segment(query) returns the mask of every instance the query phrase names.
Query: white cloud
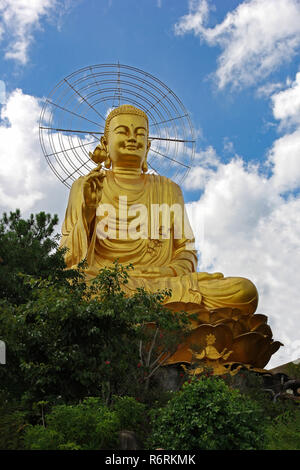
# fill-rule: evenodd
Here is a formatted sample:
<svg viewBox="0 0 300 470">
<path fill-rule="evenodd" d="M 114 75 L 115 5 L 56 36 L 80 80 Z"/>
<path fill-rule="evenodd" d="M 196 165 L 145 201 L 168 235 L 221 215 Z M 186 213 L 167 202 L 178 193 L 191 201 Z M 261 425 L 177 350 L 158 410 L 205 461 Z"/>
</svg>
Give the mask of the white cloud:
<svg viewBox="0 0 300 470">
<path fill-rule="evenodd" d="M 28 60 L 28 51 L 33 39 L 33 31 L 41 28 L 40 22 L 42 18 L 47 17 L 54 12 L 58 6 L 62 6 L 59 0 L 0 0 L 0 12 L 1 16 L 0 23 L 0 40 L 6 39 L 8 42 L 8 47 L 5 54 L 5 58 L 14 60 L 24 65 Z"/>
<path fill-rule="evenodd" d="M 234 159 L 228 164 L 221 164 L 215 172 L 211 172 L 202 195 L 198 201 L 187 204 L 187 209 L 196 237 L 196 245 L 199 251 L 199 271 L 223 272 L 225 276 L 241 276 L 251 279 L 258 288 L 260 299 L 257 312 L 268 315 L 274 338 L 283 342 L 285 346 L 273 358 L 267 367 L 272 367 L 300 357 L 299 336 L 299 292 L 300 274 L 299 270 L 300 260 L 300 198 L 283 199 L 275 189 L 271 180 L 261 175 L 255 167 L 249 167 L 239 159 Z"/>
<path fill-rule="evenodd" d="M 50 170 L 42 154 L 38 134 L 38 124 L 41 109 L 38 98 L 24 94 L 21 89 L 17 89 L 7 97 L 7 101 L 1 111 L 0 132 L 0 212 L 19 209 L 25 214 L 32 210 L 36 211 L 43 210 L 46 205 L 49 211 L 59 213 L 61 219 L 65 210 L 65 200 L 67 191 L 56 179 Z"/>
<path fill-rule="evenodd" d="M 278 93 L 272 96 L 273 110 L 274 117 L 278 120 L 281 120 L 281 127 L 284 127 L 295 124 L 300 124 L 300 71 L 296 75 L 296 79 L 290 84 L 289 88 Z"/>
<path fill-rule="evenodd" d="M 267 366 L 270 368 L 300 357 L 299 313 L 300 255 L 300 124 L 295 130 L 276 139 L 267 154 L 266 162 L 259 167 L 245 163 L 240 157 L 235 157 L 227 164 L 219 162 L 215 168 L 196 168 L 191 171 L 185 183 L 186 190 L 198 188 L 204 190 L 198 201 L 187 204 L 187 209 L 196 237 L 196 245 L 199 252 L 199 271 L 222 272 L 227 276 L 242 276 L 250 279 L 256 284 L 260 297 L 258 312 L 268 315 L 274 338 L 281 341 L 285 346 L 276 353 Z M 292 119 L 296 126 L 297 102 L 299 83 L 299 73 L 294 82 L 287 82 L 287 88 L 272 97 L 273 111 L 274 115 L 279 121 L 279 127 L 282 128 L 282 123 Z M 266 168 L 270 170 L 266 176 Z"/>
<path fill-rule="evenodd" d="M 0 105 L 5 103 L 6 99 L 6 89 L 5 82 L 1 80 L 0 81 Z"/>
<path fill-rule="evenodd" d="M 259 97 L 265 97 L 269 98 L 274 92 L 279 90 L 280 89 L 284 88 L 284 84 L 279 82 L 274 83 L 270 82 L 271 83 L 266 83 L 258 88 L 256 92 L 258 98 Z"/>
<path fill-rule="evenodd" d="M 189 13 L 181 18 L 175 26 L 175 34 L 182 35 L 191 32 L 211 46 L 220 46 L 223 51 L 218 60 L 218 68 L 216 72 L 216 79 L 220 89 L 229 84 L 235 87 L 239 87 L 251 85 L 266 77 L 283 63 L 290 60 L 296 53 L 300 45 L 300 5 L 299 0 L 248 0 L 238 5 L 234 11 L 228 13 L 222 22 L 210 28 L 206 26 L 208 20 L 211 7 L 208 0 L 189 0 Z"/>
<path fill-rule="evenodd" d="M 203 167 L 204 166 L 193 166 L 189 172 L 188 177 L 184 180 L 183 185 L 185 189 L 190 190 L 203 190 L 214 172 L 212 169 Z"/>
<path fill-rule="evenodd" d="M 219 162 L 219 158 L 217 154 L 215 149 L 210 145 L 203 150 L 201 150 L 195 153 L 195 157 L 196 161 L 201 161 L 201 165 L 204 166 L 217 166 Z"/>
<path fill-rule="evenodd" d="M 276 140 L 273 145 L 268 154 L 268 162 L 273 166 L 273 174 L 271 180 L 277 190 L 282 193 L 295 190 L 300 187 L 300 93 L 300 72 L 298 72 L 294 81 L 288 81 L 287 88 L 271 96 L 274 118 L 279 121 L 279 130 L 294 128 L 292 132 L 286 134 Z"/>
<path fill-rule="evenodd" d="M 225 153 L 230 154 L 234 154 L 235 152 L 234 144 L 228 137 L 224 137 L 223 142 L 223 149 Z"/>
<path fill-rule="evenodd" d="M 219 165 L 220 161 L 215 149 L 210 145 L 205 148 L 205 149 L 197 151 L 194 156 L 194 164 L 188 174 L 188 178 L 184 179 L 183 186 L 186 190 L 204 189 L 211 176 L 214 172 L 216 167 Z"/>
<path fill-rule="evenodd" d="M 295 190 L 300 187 L 300 128 L 293 133 L 285 135 L 275 141 L 269 153 L 268 162 L 273 165 L 273 174 L 271 180 L 277 191 L 282 193 Z"/>
</svg>

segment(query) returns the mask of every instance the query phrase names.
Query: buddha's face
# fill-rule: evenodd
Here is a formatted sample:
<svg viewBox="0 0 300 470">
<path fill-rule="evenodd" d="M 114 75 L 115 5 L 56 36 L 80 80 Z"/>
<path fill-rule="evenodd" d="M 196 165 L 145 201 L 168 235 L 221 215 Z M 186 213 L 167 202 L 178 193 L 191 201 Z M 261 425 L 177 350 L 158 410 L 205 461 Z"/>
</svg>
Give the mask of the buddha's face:
<svg viewBox="0 0 300 470">
<path fill-rule="evenodd" d="M 109 128 L 109 132 L 107 140 L 107 148 L 113 167 L 141 168 L 150 147 L 147 136 L 147 122 L 145 118 L 141 116 L 133 114 L 120 114 L 112 118 Z"/>
</svg>

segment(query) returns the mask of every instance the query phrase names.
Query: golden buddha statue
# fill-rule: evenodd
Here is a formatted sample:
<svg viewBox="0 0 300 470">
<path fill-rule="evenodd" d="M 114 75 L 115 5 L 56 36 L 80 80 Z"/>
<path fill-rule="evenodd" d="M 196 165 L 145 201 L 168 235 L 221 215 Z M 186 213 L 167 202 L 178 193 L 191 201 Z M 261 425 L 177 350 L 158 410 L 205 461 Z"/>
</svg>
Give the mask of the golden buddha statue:
<svg viewBox="0 0 300 470">
<path fill-rule="evenodd" d="M 262 368 L 276 348 L 264 316 L 254 315 L 258 302 L 258 293 L 252 282 L 242 277 L 225 277 L 220 273 L 197 272 L 197 256 L 194 247 L 194 237 L 188 220 L 180 187 L 165 176 L 147 173 L 147 157 L 150 147 L 148 117 L 143 111 L 130 105 L 123 105 L 111 111 L 106 120 L 104 133 L 99 144 L 90 156 L 98 166 L 88 174 L 75 181 L 72 186 L 62 230 L 61 246 L 68 249 L 65 258 L 68 269 L 74 267 L 86 257 L 88 266 L 86 274 L 90 279 L 96 276 L 101 268 L 112 264 L 117 258 L 121 264 L 133 263 L 134 269 L 124 290 L 129 294 L 140 286 L 152 292 L 169 288 L 172 295 L 164 300 L 167 307 L 174 310 L 197 314 L 198 320 L 192 319 L 193 341 L 197 341 L 197 335 L 201 326 L 209 324 L 211 328 L 228 329 L 232 335 L 230 347 L 237 359 L 232 342 L 234 338 L 253 332 L 250 326 L 245 327 L 245 322 L 254 317 L 262 317 L 255 322 L 258 338 L 268 338 L 268 348 L 263 348 L 263 359 L 257 360 L 254 365 Z M 167 363 L 189 362 L 189 344 L 176 352 Z M 264 328 L 264 334 L 257 331 L 257 327 Z"/>
</svg>

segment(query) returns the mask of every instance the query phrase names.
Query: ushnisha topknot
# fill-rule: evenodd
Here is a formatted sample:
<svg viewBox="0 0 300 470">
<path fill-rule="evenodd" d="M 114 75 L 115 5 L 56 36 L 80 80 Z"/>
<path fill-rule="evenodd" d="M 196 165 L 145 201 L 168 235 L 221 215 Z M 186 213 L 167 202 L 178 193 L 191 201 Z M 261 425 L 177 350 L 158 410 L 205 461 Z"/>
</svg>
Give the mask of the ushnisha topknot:
<svg viewBox="0 0 300 470">
<path fill-rule="evenodd" d="M 108 136 L 110 123 L 113 117 L 114 117 L 121 114 L 132 114 L 136 115 L 141 116 L 146 120 L 147 124 L 147 132 L 149 136 L 149 123 L 148 118 L 145 112 L 137 108 L 132 105 L 126 104 L 124 104 L 116 108 L 111 111 L 106 119 L 105 126 L 104 135 L 107 140 Z"/>
</svg>

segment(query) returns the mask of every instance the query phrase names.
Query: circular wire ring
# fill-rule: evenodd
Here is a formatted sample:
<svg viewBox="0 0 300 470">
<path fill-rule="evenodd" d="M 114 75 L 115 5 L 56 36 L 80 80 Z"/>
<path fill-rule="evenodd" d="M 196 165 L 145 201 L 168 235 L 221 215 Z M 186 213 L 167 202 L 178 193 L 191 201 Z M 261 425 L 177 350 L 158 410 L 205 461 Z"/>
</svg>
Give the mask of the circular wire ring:
<svg viewBox="0 0 300 470">
<path fill-rule="evenodd" d="M 189 172 L 194 158 L 196 142 L 194 136 L 194 130 L 188 112 L 176 94 L 157 78 L 137 68 L 117 63 L 118 64 L 100 64 L 86 67 L 72 73 L 60 81 L 45 100 L 40 117 L 39 132 L 41 147 L 48 164 L 60 181 L 70 188 L 74 180 L 94 169 L 96 165 L 89 157 L 89 152 L 93 152 L 104 131 L 105 119 L 112 109 L 123 104 L 131 104 L 145 111 L 149 120 L 149 137 L 151 144 L 147 159 L 149 172 L 166 176 L 180 185 Z"/>
</svg>

